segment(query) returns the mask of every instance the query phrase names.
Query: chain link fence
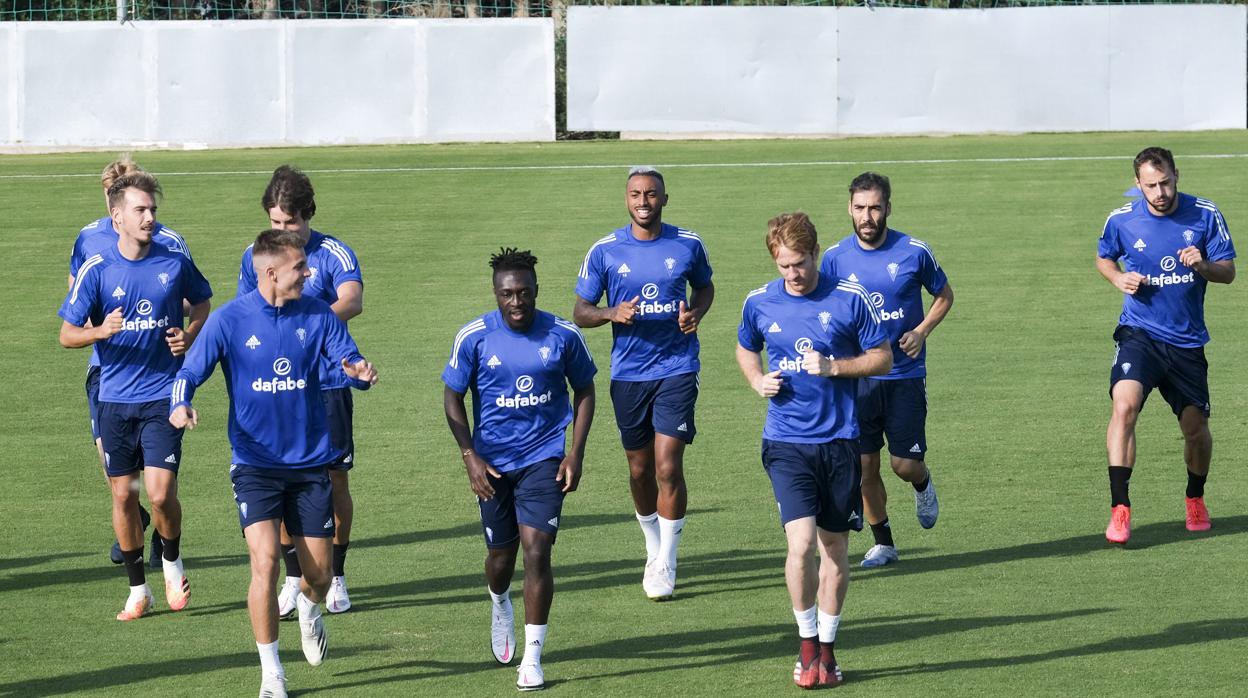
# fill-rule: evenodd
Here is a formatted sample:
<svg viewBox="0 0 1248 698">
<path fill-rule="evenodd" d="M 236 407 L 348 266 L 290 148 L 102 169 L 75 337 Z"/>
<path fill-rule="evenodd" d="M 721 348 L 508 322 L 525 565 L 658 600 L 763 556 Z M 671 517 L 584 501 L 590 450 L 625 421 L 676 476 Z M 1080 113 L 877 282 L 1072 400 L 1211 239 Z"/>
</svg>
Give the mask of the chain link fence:
<svg viewBox="0 0 1248 698">
<path fill-rule="evenodd" d="M 569 5 L 716 6 L 852 6 L 967 9 L 1043 6 L 1173 4 L 1244 4 L 1245 0 L 1168 0 L 1159 3 L 1150 0 L 624 0 L 617 2 L 584 0 L 403 0 L 0 0 L 0 21 L 165 20 L 419 18 L 469 18 L 554 17 L 561 32 L 563 15 Z"/>
</svg>

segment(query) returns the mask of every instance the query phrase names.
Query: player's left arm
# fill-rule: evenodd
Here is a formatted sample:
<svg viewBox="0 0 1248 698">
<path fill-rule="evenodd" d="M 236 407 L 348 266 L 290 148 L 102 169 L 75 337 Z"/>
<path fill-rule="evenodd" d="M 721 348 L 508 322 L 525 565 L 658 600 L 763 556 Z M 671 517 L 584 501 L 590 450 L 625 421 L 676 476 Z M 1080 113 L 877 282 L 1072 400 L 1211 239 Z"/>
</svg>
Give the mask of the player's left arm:
<svg viewBox="0 0 1248 698">
<path fill-rule="evenodd" d="M 346 322 L 363 313 L 363 289 L 361 281 L 349 280 L 337 285 L 336 290 L 338 299 L 330 306 L 334 313 L 341 321 Z"/>
<path fill-rule="evenodd" d="M 914 358 L 918 357 L 928 336 L 941 323 L 952 307 L 954 296 L 950 283 L 946 283 L 942 289 L 934 297 L 931 305 L 922 322 L 911 330 L 903 333 L 898 342 L 899 346 L 909 357 Z"/>
<path fill-rule="evenodd" d="M 331 312 L 325 314 L 325 338 L 323 350 L 328 358 L 339 362 L 345 374 L 354 381 L 352 386 L 363 391 L 377 383 L 379 377 L 375 366 L 363 357 L 353 339 L 348 332 L 346 324 Z"/>
<path fill-rule="evenodd" d="M 1235 252 L 1231 237 L 1221 212 L 1214 208 L 1204 212 L 1206 231 L 1204 237 L 1204 250 L 1192 244 L 1176 252 L 1182 263 L 1210 282 L 1229 284 L 1234 280 L 1236 273 L 1234 261 Z"/>
<path fill-rule="evenodd" d="M 586 445 L 596 406 L 595 386 L 591 380 L 587 385 L 573 389 L 573 431 L 572 446 L 560 464 L 556 480 L 563 483 L 562 492 L 567 493 L 577 490 L 580 481 Z"/>
<path fill-rule="evenodd" d="M 708 281 L 704 287 L 699 288 L 691 287 L 688 306 L 681 300 L 678 310 L 678 323 L 681 330 L 684 334 L 691 334 L 696 332 L 701 320 L 709 310 L 714 300 L 715 290 L 713 282 Z"/>
</svg>

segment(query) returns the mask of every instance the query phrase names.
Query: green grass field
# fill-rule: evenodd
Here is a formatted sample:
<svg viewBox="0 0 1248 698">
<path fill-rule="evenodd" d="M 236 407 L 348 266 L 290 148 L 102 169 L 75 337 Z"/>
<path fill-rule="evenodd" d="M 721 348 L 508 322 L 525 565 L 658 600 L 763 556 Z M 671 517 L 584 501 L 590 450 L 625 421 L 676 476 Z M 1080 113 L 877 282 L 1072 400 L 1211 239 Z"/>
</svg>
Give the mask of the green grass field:
<svg viewBox="0 0 1248 698">
<path fill-rule="evenodd" d="M 760 695 L 790 692 L 795 629 L 782 579 L 783 534 L 757 451 L 765 405 L 743 382 L 732 359 L 741 299 L 776 274 L 762 242 L 767 218 L 797 208 L 812 214 L 826 245 L 848 234 L 845 187 L 858 172 L 875 168 L 893 178 L 893 226 L 930 242 L 957 292 L 953 312 L 929 342 L 930 460 L 943 504 L 939 526 L 919 529 L 908 484 L 888 476 L 899 565 L 854 573 L 837 647 L 849 695 L 1241 695 L 1248 636 L 1243 560 L 1248 531 L 1248 366 L 1235 348 L 1248 341 L 1248 282 L 1211 288 L 1207 301 L 1215 457 L 1207 495 L 1215 527 L 1205 535 L 1184 531 L 1182 441 L 1168 408 L 1155 396 L 1141 419 L 1133 500 L 1136 531 L 1127 550 L 1107 547 L 1102 534 L 1109 512 L 1104 447 L 1108 372 L 1120 297 L 1092 268 L 1103 218 L 1131 185 L 1130 157 L 1145 145 L 1162 144 L 1176 151 L 1183 189 L 1217 201 L 1242 249 L 1248 228 L 1247 133 L 1209 133 L 713 142 L 621 142 L 138 153 L 166 189 L 160 219 L 184 235 L 222 303 L 233 296 L 240 252 L 267 223 L 258 202 L 272 168 L 286 161 L 309 171 L 319 194 L 316 227 L 345 239 L 359 254 L 366 279 L 365 314 L 351 323 L 354 336 L 382 373 L 381 384 L 356 400 L 355 526 L 348 570 L 354 610 L 329 619 L 330 659 L 317 669 L 302 661 L 295 624 L 282 624 L 283 662 L 294 695 L 511 695 L 516 672 L 491 660 L 477 510 L 442 414 L 440 374 L 458 327 L 492 306 L 487 259 L 501 244 L 532 248 L 539 258 L 540 307 L 569 316 L 576 269 L 591 242 L 625 222 L 624 167 L 641 162 L 664 167 L 672 197 L 664 218 L 702 233 L 714 267 L 718 298 L 701 331 L 703 368 L 697 443 L 686 453 L 690 503 L 676 600 L 650 604 L 639 589 L 644 550 L 628 496 L 627 472 L 605 390 L 610 330 L 586 332 L 601 368 L 600 401 L 580 491 L 569 497 L 555 559 L 556 595 L 544 663 L 550 692 L 561 695 Z M 112 153 L 0 157 L 1 251 L 9 269 L 0 284 L 9 309 L 0 338 L 0 439 L 6 464 L 0 520 L 0 696 L 105 695 L 255 695 L 260 672 L 244 606 L 249 569 L 229 490 L 224 390 L 218 373 L 200 392 L 201 427 L 186 437 L 180 484 L 185 515 L 183 548 L 195 595 L 185 613 L 160 612 L 135 624 L 113 621 L 127 593 L 124 571 L 108 563 L 109 500 L 90 441 L 82 388 L 86 351 L 63 351 L 56 342 L 68 254 L 78 227 L 103 214 L 97 174 Z M 854 564 L 872 542 L 866 532 L 850 538 Z"/>
</svg>

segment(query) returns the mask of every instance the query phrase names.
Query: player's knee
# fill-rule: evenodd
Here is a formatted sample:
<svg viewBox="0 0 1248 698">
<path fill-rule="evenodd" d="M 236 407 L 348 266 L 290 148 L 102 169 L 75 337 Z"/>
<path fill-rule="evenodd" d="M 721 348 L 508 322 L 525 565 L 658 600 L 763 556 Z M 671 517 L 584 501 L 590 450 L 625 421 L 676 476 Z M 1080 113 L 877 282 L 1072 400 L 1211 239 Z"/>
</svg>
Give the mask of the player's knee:
<svg viewBox="0 0 1248 698">
<path fill-rule="evenodd" d="M 655 478 L 658 482 L 666 487 L 678 487 L 684 483 L 683 472 L 683 468 L 680 463 L 668 462 L 661 462 L 656 464 L 655 473 Z"/>
<path fill-rule="evenodd" d="M 1208 425 L 1208 420 L 1202 414 L 1198 417 L 1192 418 L 1187 418 L 1180 420 L 1180 426 L 1182 434 L 1186 442 L 1194 444 L 1204 443 L 1211 440 L 1211 435 Z"/>
<path fill-rule="evenodd" d="M 1122 426 L 1133 427 L 1137 421 L 1140 410 L 1140 405 L 1133 400 L 1117 399 L 1113 403 L 1113 407 L 1111 417 L 1112 421 Z"/>
<path fill-rule="evenodd" d="M 912 459 L 905 458 L 892 458 L 890 464 L 894 473 L 907 482 L 912 482 L 922 478 L 926 471 L 925 461 Z"/>
<path fill-rule="evenodd" d="M 176 503 L 176 496 L 164 489 L 153 489 L 148 492 L 149 503 L 153 509 L 163 514 Z"/>
<path fill-rule="evenodd" d="M 549 545 L 536 545 L 524 551 L 524 563 L 526 572 L 530 571 L 536 574 L 543 575 L 549 572 L 551 565 L 551 549 Z"/>
<path fill-rule="evenodd" d="M 318 595 L 323 596 L 328 589 L 330 582 L 330 573 L 328 569 L 320 569 L 314 566 L 303 566 L 302 571 L 304 580 Z"/>
</svg>

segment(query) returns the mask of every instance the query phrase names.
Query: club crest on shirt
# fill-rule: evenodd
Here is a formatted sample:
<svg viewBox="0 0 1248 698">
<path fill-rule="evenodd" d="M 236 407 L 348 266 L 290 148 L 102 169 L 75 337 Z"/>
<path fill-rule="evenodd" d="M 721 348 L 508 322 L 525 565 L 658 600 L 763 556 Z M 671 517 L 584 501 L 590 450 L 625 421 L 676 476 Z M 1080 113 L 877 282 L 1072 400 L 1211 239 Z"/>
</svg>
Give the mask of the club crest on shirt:
<svg viewBox="0 0 1248 698">
<path fill-rule="evenodd" d="M 670 278 L 673 274 L 676 261 L 674 258 L 669 257 L 664 260 L 665 266 Z"/>
<path fill-rule="evenodd" d="M 165 272 L 162 272 L 157 275 L 157 279 L 165 290 L 168 290 L 169 274 Z"/>
<path fill-rule="evenodd" d="M 308 281 L 311 282 L 316 280 L 318 272 L 318 268 L 311 266 L 308 268 L 309 274 Z"/>
<path fill-rule="evenodd" d="M 826 331 L 828 328 L 830 323 L 831 315 L 830 311 L 822 311 L 818 314 L 818 318 L 822 327 Z"/>
<path fill-rule="evenodd" d="M 890 276 L 891 280 L 895 281 L 898 272 L 899 266 L 897 263 L 893 262 L 887 265 L 887 270 Z"/>
<path fill-rule="evenodd" d="M 1188 245 L 1192 244 L 1194 240 L 1195 234 L 1192 230 L 1188 229 L 1183 232 L 1183 237 L 1185 241 Z"/>
<path fill-rule="evenodd" d="M 543 346 L 538 349 L 538 353 L 541 360 L 544 366 L 547 365 L 552 352 L 550 347 Z"/>
<path fill-rule="evenodd" d="M 301 327 L 296 329 L 295 333 L 301 345 L 302 346 L 306 346 L 306 329 Z"/>
</svg>

